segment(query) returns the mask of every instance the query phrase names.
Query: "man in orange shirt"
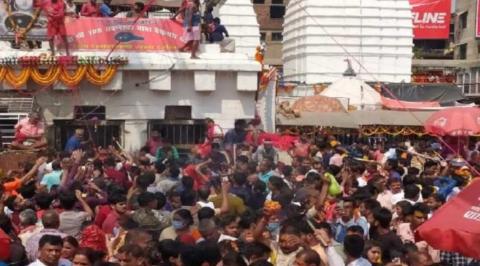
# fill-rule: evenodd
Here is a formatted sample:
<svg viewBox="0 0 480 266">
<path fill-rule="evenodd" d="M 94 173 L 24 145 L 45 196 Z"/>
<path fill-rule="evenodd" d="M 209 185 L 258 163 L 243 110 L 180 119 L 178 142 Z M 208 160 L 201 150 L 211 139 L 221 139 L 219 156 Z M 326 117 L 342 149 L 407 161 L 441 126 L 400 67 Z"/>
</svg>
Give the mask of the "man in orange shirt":
<svg viewBox="0 0 480 266">
<path fill-rule="evenodd" d="M 36 174 L 40 166 L 44 164 L 47 160 L 46 157 L 42 157 L 36 160 L 36 162 L 31 169 L 25 171 L 29 171 L 27 172 L 20 178 L 17 177 L 9 178 L 4 179 L 3 187 L 4 191 L 4 194 L 8 196 L 11 195 L 18 195 L 17 190 L 22 187 L 22 185 L 26 183 L 36 176 Z"/>
</svg>

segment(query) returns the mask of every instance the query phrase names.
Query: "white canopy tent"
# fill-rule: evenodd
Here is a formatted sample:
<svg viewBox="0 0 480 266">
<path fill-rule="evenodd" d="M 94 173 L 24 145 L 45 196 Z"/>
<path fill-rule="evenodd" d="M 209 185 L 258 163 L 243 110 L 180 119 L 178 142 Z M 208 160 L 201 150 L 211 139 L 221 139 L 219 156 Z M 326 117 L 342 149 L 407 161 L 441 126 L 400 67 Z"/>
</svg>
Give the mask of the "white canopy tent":
<svg viewBox="0 0 480 266">
<path fill-rule="evenodd" d="M 338 80 L 334 82 L 324 90 L 319 95 L 335 98 L 348 98 L 349 102 L 349 106 L 353 106 L 358 110 L 372 110 L 381 109 L 382 105 L 381 99 L 381 95 L 374 89 L 363 81 L 352 75 L 353 76 L 345 76 Z"/>
</svg>

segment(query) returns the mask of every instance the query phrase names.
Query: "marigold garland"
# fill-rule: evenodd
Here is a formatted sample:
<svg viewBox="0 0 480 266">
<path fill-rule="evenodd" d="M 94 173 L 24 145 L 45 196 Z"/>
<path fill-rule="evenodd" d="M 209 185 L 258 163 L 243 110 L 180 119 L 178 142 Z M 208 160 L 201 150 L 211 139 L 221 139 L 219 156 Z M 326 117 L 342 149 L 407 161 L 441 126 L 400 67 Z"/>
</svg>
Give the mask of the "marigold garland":
<svg viewBox="0 0 480 266">
<path fill-rule="evenodd" d="M 10 68 L 7 68 L 7 72 L 4 79 L 11 85 L 16 89 L 20 88 L 26 84 L 31 74 L 31 68 L 25 68 L 21 70 L 20 70 L 19 74 L 16 74 L 15 70 Z"/>
<path fill-rule="evenodd" d="M 85 78 L 94 85 L 99 86 L 103 86 L 109 83 L 113 78 L 117 70 L 117 65 L 107 65 L 104 71 L 99 71 L 92 65 L 80 65 L 71 75 L 69 72 L 64 66 L 58 65 L 49 67 L 45 74 L 40 73 L 38 69 L 34 67 L 25 67 L 17 73 L 15 70 L 9 67 L 0 67 L 0 81 L 4 80 L 17 89 L 25 85 L 29 79 L 42 86 L 49 86 L 58 81 L 60 81 L 68 87 L 72 87 L 76 86 Z"/>
<path fill-rule="evenodd" d="M 42 86 L 49 86 L 55 83 L 57 80 L 61 72 L 61 68 L 57 67 L 52 67 L 47 70 L 47 71 L 43 76 L 37 68 L 32 68 L 31 73 L 31 78 L 38 84 Z"/>
<path fill-rule="evenodd" d="M 383 134 L 395 136 L 401 135 L 404 136 L 412 135 L 421 136 L 426 135 L 422 128 L 410 127 L 407 126 L 403 127 L 388 127 L 379 126 L 375 127 L 361 127 L 360 130 L 360 134 L 366 136 L 380 135 Z"/>
<path fill-rule="evenodd" d="M 64 68 L 61 69 L 61 75 L 59 76 L 59 80 L 64 84 L 69 87 L 73 87 L 79 84 L 85 75 L 87 68 L 85 65 L 81 65 L 75 71 L 74 70 L 72 75 L 71 76 L 68 70 Z"/>
<path fill-rule="evenodd" d="M 5 68 L 0 68 L 0 80 L 3 80 L 7 72 L 7 69 Z"/>
<path fill-rule="evenodd" d="M 102 86 L 107 84 L 111 81 L 113 77 L 116 72 L 117 67 L 113 65 L 108 65 L 102 74 L 99 70 L 98 72 L 93 65 L 91 65 L 87 67 L 87 72 L 86 79 L 91 83 L 98 86 Z"/>
</svg>

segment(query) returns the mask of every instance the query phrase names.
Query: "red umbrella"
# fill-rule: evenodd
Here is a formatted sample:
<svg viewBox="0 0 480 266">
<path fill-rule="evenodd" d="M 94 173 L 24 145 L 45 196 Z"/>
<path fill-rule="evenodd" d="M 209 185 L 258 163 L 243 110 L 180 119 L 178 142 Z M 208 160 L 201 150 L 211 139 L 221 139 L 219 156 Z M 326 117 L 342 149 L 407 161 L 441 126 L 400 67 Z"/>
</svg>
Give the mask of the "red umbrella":
<svg viewBox="0 0 480 266">
<path fill-rule="evenodd" d="M 480 259 L 480 180 L 476 179 L 455 197 L 448 201 L 447 203 L 434 213 L 433 217 L 420 226 L 416 232 L 421 239 L 425 240 L 428 244 L 437 249 L 446 251 L 457 252 L 465 256 Z"/>
<path fill-rule="evenodd" d="M 427 119 L 424 126 L 427 133 L 440 136 L 471 136 L 480 133 L 480 108 L 474 107 L 455 107 L 442 110 L 434 113 Z"/>
</svg>

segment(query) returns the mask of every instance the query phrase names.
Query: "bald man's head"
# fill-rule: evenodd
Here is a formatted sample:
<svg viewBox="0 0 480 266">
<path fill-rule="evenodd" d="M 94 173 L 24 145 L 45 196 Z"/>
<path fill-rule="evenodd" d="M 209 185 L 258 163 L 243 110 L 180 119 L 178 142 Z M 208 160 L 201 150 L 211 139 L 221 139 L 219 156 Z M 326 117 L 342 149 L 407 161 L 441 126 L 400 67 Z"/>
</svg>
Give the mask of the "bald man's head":
<svg viewBox="0 0 480 266">
<path fill-rule="evenodd" d="M 42 217 L 42 223 L 44 227 L 45 228 L 54 229 L 58 229 L 60 224 L 59 215 L 53 210 L 48 210 L 46 211 L 45 211 Z"/>
</svg>

